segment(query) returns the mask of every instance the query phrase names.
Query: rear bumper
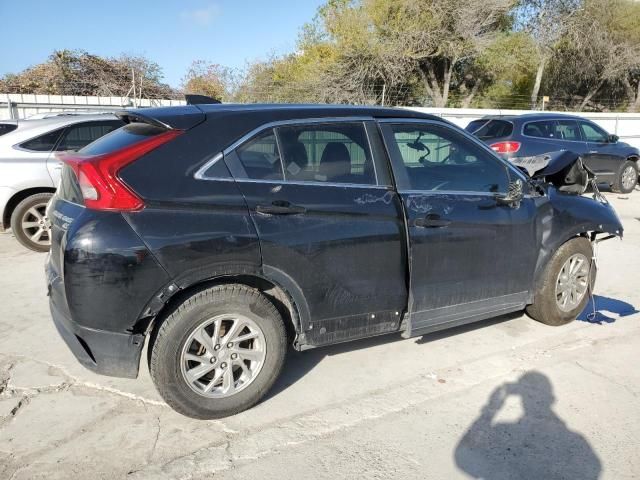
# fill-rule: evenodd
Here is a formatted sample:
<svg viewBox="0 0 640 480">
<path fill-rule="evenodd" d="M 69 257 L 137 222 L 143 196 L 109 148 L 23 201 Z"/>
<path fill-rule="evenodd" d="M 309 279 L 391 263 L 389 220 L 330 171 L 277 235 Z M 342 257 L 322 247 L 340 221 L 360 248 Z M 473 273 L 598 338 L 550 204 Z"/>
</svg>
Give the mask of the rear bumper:
<svg viewBox="0 0 640 480">
<path fill-rule="evenodd" d="M 51 315 L 55 326 L 61 336 L 78 361 L 86 368 L 98 374 L 118 377 L 137 378 L 141 353 L 144 343 L 144 336 L 140 334 L 130 334 L 108 331 L 85 327 L 72 320 L 64 307 L 60 306 L 56 301 L 61 299 L 58 289 L 64 288 L 59 278 L 52 275 L 49 267 L 47 264 L 47 275 L 49 300 Z"/>
</svg>

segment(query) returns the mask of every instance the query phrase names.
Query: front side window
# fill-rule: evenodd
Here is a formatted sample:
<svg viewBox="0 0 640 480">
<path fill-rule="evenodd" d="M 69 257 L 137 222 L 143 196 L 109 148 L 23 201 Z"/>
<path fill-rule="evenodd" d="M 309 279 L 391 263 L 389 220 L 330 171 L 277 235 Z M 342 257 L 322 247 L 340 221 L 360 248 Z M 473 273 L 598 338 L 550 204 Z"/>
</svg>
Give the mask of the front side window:
<svg viewBox="0 0 640 480">
<path fill-rule="evenodd" d="M 604 130 L 594 124 L 587 122 L 581 121 L 580 124 L 583 134 L 586 140 L 590 142 L 603 143 L 607 141 L 608 135 Z"/>
<path fill-rule="evenodd" d="M 548 121 L 542 121 L 530 122 L 526 124 L 523 129 L 523 134 L 527 136 L 535 137 L 540 138 L 558 138 L 556 132 L 556 126 L 554 121 L 550 120 Z"/>
<path fill-rule="evenodd" d="M 266 180 L 282 180 L 283 176 L 279 150 L 274 131 L 270 129 L 260 134 L 237 148 L 235 152 L 246 174 L 249 179 Z"/>
<path fill-rule="evenodd" d="M 385 138 L 389 147 L 398 159 L 393 166 L 404 169 L 397 178 L 403 178 L 407 188 L 412 190 L 435 191 L 505 193 L 508 189 L 508 175 L 505 167 L 500 161 L 459 133 L 442 126 L 411 123 L 385 125 Z"/>
<path fill-rule="evenodd" d="M 72 125 L 67 128 L 61 140 L 57 146 L 55 151 L 76 151 L 81 149 L 101 137 L 122 126 L 123 122 L 116 120 L 111 121 L 99 122 L 89 122 Z"/>
<path fill-rule="evenodd" d="M 55 130 L 39 136 L 22 143 L 20 146 L 23 149 L 36 152 L 49 152 L 53 150 L 57 143 L 61 135 L 65 128 L 61 128 L 56 130 Z"/>
<path fill-rule="evenodd" d="M 372 185 L 376 184 L 375 170 L 364 126 L 361 122 L 338 122 L 340 123 L 312 124 L 278 127 L 277 132 L 283 158 L 285 180 Z"/>
</svg>

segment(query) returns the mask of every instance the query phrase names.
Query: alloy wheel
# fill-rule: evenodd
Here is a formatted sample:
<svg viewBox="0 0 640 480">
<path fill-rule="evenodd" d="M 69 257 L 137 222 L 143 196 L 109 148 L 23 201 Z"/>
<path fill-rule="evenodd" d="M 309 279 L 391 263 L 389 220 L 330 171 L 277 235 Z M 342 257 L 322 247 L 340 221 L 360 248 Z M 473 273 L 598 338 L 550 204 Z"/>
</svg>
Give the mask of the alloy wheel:
<svg viewBox="0 0 640 480">
<path fill-rule="evenodd" d="M 557 278 L 555 291 L 557 306 L 561 311 L 568 312 L 576 308 L 583 299 L 587 292 L 589 287 L 590 266 L 589 261 L 585 255 L 581 253 L 576 253 L 567 259 L 560 271 Z"/>
<path fill-rule="evenodd" d="M 208 319 L 195 328 L 184 343 L 181 353 L 180 362 L 183 378 L 192 390 L 201 395 L 211 398 L 221 398 L 233 395 L 244 389 L 254 381 L 263 366 L 266 354 L 266 343 L 264 333 L 256 323 L 245 315 L 221 315 Z"/>
<path fill-rule="evenodd" d="M 37 245 L 48 246 L 51 244 L 51 237 L 50 233 L 51 227 L 50 223 L 45 214 L 47 203 L 38 203 L 29 208 L 22 216 L 20 224 L 25 236 L 32 242 Z"/>
</svg>

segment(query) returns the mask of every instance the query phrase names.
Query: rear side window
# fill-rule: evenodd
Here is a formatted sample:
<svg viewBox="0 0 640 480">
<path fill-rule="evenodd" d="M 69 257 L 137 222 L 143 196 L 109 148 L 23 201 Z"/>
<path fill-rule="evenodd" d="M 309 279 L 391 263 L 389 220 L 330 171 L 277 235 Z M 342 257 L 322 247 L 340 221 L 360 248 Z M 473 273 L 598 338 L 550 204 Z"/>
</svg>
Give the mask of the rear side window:
<svg viewBox="0 0 640 480">
<path fill-rule="evenodd" d="M 94 141 L 123 125 L 123 122 L 116 120 L 111 121 L 91 122 L 76 124 L 67 127 L 60 141 L 55 149 L 57 151 L 77 151 Z"/>
<path fill-rule="evenodd" d="M 267 180 L 282 180 L 283 176 L 278 145 L 275 135 L 273 130 L 268 130 L 245 143 L 236 149 L 236 154 L 246 173 L 248 178 L 252 179 Z"/>
<path fill-rule="evenodd" d="M 490 119 L 492 120 L 477 120 L 470 122 L 466 129 L 470 133 L 483 140 L 511 136 L 513 129 L 513 124 L 509 121 Z"/>
<path fill-rule="evenodd" d="M 366 133 L 362 123 L 342 123 L 312 124 L 294 126 L 278 127 L 277 131 L 283 155 L 285 179 L 289 181 L 303 181 L 375 185 L 376 181 L 375 171 Z"/>
<path fill-rule="evenodd" d="M 65 128 L 60 128 L 29 140 L 19 145 L 22 149 L 37 152 L 49 152 L 53 150 Z"/>
<path fill-rule="evenodd" d="M 1 136 L 14 130 L 18 127 L 14 124 L 8 124 L 0 123 L 0 136 Z"/>
<path fill-rule="evenodd" d="M 118 150 L 143 140 L 147 137 L 151 137 L 164 132 L 162 128 L 142 123 L 132 123 L 104 135 L 80 150 L 80 153 L 87 155 L 100 155 Z"/>
<path fill-rule="evenodd" d="M 555 127 L 555 122 L 551 120 L 547 121 L 542 121 L 530 122 L 526 124 L 523 129 L 523 134 L 527 136 L 535 137 L 540 138 L 557 138 Z"/>
</svg>

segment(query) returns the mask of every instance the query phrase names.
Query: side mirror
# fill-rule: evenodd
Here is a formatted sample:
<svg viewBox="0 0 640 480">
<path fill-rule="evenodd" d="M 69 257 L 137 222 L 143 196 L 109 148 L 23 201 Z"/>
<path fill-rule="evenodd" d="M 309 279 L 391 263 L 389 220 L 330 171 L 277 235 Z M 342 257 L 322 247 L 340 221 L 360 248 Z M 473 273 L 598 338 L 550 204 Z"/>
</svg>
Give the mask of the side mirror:
<svg viewBox="0 0 640 480">
<path fill-rule="evenodd" d="M 523 183 L 519 178 L 509 183 L 507 195 L 498 195 L 496 198 L 496 202 L 500 205 L 507 205 L 513 208 L 517 208 L 519 206 L 520 202 L 524 196 L 523 187 Z"/>
<path fill-rule="evenodd" d="M 608 142 L 611 143 L 617 143 L 619 139 L 619 138 L 617 135 L 611 134 L 610 134 L 607 139 Z"/>
</svg>

